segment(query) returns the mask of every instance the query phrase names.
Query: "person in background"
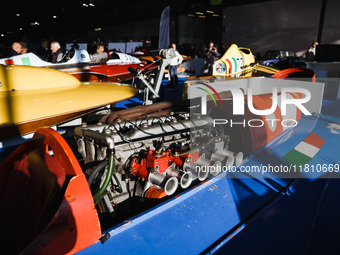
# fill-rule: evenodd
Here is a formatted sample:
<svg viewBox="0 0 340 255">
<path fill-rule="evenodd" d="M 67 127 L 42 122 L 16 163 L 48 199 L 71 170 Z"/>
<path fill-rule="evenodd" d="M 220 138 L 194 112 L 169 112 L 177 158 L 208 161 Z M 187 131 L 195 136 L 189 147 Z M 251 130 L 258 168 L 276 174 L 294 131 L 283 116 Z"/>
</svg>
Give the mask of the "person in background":
<svg viewBox="0 0 340 255">
<path fill-rule="evenodd" d="M 50 62 L 55 63 L 57 63 L 62 60 L 63 55 L 64 55 L 60 45 L 59 42 L 55 41 L 54 40 L 51 44 L 52 57 L 52 61 Z"/>
<path fill-rule="evenodd" d="M 191 58 L 198 58 L 198 51 L 195 44 L 192 44 L 191 47 L 191 53 L 190 54 Z"/>
<path fill-rule="evenodd" d="M 222 43 L 220 48 L 220 52 L 221 56 L 223 56 L 227 50 L 225 43 Z"/>
<path fill-rule="evenodd" d="M 204 65 L 205 65 L 204 69 L 208 69 L 208 75 L 212 75 L 213 65 L 220 55 L 218 52 L 216 47 L 214 47 L 214 42 L 210 41 L 209 46 L 210 47 L 205 50 L 205 61 Z"/>
<path fill-rule="evenodd" d="M 257 52 L 255 55 L 255 61 L 257 62 L 261 62 L 262 61 L 262 57 L 260 53 L 261 52 Z"/>
<path fill-rule="evenodd" d="M 22 48 L 21 44 L 17 42 L 15 42 L 12 44 L 12 48 L 8 54 L 8 57 L 16 56 L 21 54 Z"/>
<path fill-rule="evenodd" d="M 49 45 L 48 40 L 43 38 L 41 42 L 41 44 L 37 50 L 36 53 L 42 60 L 47 61 L 51 61 L 51 57 L 50 50 L 48 47 Z"/>
<path fill-rule="evenodd" d="M 91 61 L 98 62 L 106 62 L 108 59 L 107 53 L 105 53 L 105 50 L 104 45 L 100 44 L 97 46 L 96 53 L 91 55 L 90 56 Z"/>
<path fill-rule="evenodd" d="M 318 45 L 320 44 L 316 41 L 314 41 L 309 49 L 307 50 L 306 55 L 306 61 L 310 62 L 311 61 L 315 61 L 316 49 L 317 45 Z"/>
<path fill-rule="evenodd" d="M 21 54 L 26 54 L 28 49 L 27 44 L 26 42 L 20 42 L 20 43 L 22 47 Z"/>
<path fill-rule="evenodd" d="M 172 60 L 170 63 L 169 70 L 170 81 L 169 88 L 177 88 L 178 86 L 178 75 L 177 70 L 178 66 L 182 63 L 183 59 L 183 58 L 179 53 L 176 48 L 176 44 L 174 43 L 173 42 L 170 46 L 170 49 L 173 49 L 176 55 Z"/>
</svg>

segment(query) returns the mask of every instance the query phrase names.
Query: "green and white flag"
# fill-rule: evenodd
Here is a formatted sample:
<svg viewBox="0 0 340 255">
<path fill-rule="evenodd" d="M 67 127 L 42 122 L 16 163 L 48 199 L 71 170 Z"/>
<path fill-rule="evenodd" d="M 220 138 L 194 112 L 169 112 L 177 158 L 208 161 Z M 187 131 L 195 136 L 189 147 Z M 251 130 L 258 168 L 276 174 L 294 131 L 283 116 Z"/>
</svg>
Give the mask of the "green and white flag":
<svg viewBox="0 0 340 255">
<path fill-rule="evenodd" d="M 316 134 L 312 132 L 302 141 L 293 149 L 283 156 L 283 159 L 288 163 L 297 166 L 304 165 L 308 163 L 319 151 L 325 142 L 325 140 Z"/>
</svg>

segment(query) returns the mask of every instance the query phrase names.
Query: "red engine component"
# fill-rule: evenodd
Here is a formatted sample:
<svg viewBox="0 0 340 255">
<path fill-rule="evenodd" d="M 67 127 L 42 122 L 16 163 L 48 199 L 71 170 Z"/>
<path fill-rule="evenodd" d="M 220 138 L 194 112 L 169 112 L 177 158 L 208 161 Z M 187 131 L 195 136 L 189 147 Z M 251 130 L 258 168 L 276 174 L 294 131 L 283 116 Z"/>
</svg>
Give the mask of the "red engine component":
<svg viewBox="0 0 340 255">
<path fill-rule="evenodd" d="M 144 179 L 146 179 L 148 175 L 150 170 L 155 168 L 157 166 L 159 167 L 158 170 L 161 174 L 162 173 L 173 163 L 174 157 L 175 156 L 170 156 L 168 152 L 162 153 L 163 154 L 158 154 L 153 150 L 148 151 L 150 152 L 145 152 L 145 154 L 141 157 L 137 157 L 132 160 L 131 167 L 133 169 L 132 174 L 136 176 L 140 176 Z"/>
<path fill-rule="evenodd" d="M 141 178 L 146 179 L 151 169 L 155 169 L 158 165 L 158 173 L 164 173 L 168 167 L 175 163 L 177 167 L 182 168 L 185 161 L 190 155 L 196 161 L 199 156 L 199 152 L 190 153 L 184 154 L 180 154 L 177 156 L 172 155 L 171 150 L 164 152 L 160 154 L 153 150 L 144 153 L 143 157 L 136 157 L 132 160 L 131 167 L 133 169 L 132 173 L 133 175 L 143 177 Z"/>
<path fill-rule="evenodd" d="M 159 169 L 157 170 L 161 173 L 165 172 L 168 167 L 173 163 L 175 157 L 171 155 L 170 156 L 170 152 L 164 152 L 161 154 L 157 154 L 155 151 L 151 150 L 148 153 L 146 160 L 146 167 L 149 168 L 155 168 L 158 164 Z"/>
</svg>

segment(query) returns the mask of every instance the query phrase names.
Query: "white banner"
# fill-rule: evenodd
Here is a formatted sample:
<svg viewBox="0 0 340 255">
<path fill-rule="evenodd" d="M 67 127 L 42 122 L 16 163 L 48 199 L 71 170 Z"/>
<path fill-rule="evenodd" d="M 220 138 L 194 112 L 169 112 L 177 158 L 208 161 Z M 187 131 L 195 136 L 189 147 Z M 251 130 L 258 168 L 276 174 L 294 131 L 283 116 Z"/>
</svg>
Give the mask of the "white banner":
<svg viewBox="0 0 340 255">
<path fill-rule="evenodd" d="M 169 37 L 169 33 L 170 15 L 170 6 L 168 6 L 163 10 L 160 21 L 159 40 L 159 49 L 165 49 L 169 48 L 170 41 Z"/>
</svg>

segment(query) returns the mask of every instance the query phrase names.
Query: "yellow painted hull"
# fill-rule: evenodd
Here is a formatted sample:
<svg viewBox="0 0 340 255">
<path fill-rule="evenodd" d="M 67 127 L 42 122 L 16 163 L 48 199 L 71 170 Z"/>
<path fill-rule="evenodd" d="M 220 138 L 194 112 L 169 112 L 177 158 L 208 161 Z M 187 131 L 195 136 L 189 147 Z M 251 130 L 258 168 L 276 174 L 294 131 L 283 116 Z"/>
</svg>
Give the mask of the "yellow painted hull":
<svg viewBox="0 0 340 255">
<path fill-rule="evenodd" d="M 280 71 L 279 69 L 267 66 L 260 64 L 255 64 L 253 68 L 253 73 L 257 74 L 257 76 L 262 75 L 269 75 L 267 74 L 271 75 L 276 73 Z"/>
<path fill-rule="evenodd" d="M 250 49 L 236 46 L 236 44 L 232 44 L 222 57 L 214 63 L 213 70 L 213 76 L 218 77 L 248 77 L 264 75 L 271 75 L 279 71 L 278 69 L 268 67 L 255 63 L 255 58 Z"/>
<path fill-rule="evenodd" d="M 60 123 L 69 119 L 72 114 L 73 118 L 77 113 L 81 114 L 92 109 L 117 102 L 134 96 L 137 92 L 137 90 L 129 86 L 111 83 L 82 83 L 71 75 L 56 70 L 44 68 L 24 66 L 0 66 L 0 80 L 1 84 L 0 91 L 0 128 L 8 126 L 31 123 L 47 119 L 55 118 L 58 123 L 48 122 L 49 125 Z M 68 116 L 65 120 L 60 116 Z"/>
</svg>

